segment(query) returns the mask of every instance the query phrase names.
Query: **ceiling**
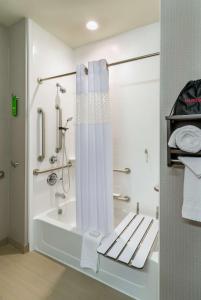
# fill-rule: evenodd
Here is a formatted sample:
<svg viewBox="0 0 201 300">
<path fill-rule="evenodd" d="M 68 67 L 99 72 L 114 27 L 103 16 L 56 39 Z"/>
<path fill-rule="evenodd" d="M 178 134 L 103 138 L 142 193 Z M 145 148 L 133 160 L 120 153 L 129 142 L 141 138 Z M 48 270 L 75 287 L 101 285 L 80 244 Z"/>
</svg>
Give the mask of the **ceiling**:
<svg viewBox="0 0 201 300">
<path fill-rule="evenodd" d="M 0 22 L 2 25 L 9 26 L 15 23 L 23 17 L 28 17 L 32 19 L 48 31 L 55 35 L 73 48 L 98 40 L 103 39 L 134 28 L 150 24 L 159 20 L 159 0 L 0 0 Z M 100 27 L 97 31 L 88 31 L 85 27 L 85 23 L 90 20 L 95 20 L 99 23 Z"/>
</svg>

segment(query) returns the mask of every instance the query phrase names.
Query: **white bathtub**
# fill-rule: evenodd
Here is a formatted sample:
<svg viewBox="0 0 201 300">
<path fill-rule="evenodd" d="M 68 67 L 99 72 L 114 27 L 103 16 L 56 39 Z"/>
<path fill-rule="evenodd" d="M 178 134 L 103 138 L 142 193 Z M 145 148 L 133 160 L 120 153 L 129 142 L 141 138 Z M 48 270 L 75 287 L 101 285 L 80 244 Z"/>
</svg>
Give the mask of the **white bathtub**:
<svg viewBox="0 0 201 300">
<path fill-rule="evenodd" d="M 65 264 L 118 290 L 136 299 L 143 300 L 158 300 L 158 252 L 153 252 L 150 256 L 144 270 L 138 270 L 112 260 L 104 256 L 100 256 L 100 270 L 96 274 L 92 271 L 80 268 L 80 257 L 82 237 L 76 230 L 76 221 L 75 199 L 62 204 L 63 213 L 58 215 L 57 209 L 53 209 L 34 218 L 34 249 L 47 255 Z"/>
</svg>

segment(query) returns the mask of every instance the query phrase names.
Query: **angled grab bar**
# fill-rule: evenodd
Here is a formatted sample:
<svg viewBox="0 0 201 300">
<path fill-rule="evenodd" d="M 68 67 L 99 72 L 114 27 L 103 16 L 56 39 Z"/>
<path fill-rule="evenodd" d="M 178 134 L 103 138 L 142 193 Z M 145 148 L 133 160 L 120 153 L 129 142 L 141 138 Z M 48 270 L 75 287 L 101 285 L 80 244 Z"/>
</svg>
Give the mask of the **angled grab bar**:
<svg viewBox="0 0 201 300">
<path fill-rule="evenodd" d="M 63 127 L 62 126 L 62 110 L 59 105 L 56 105 L 55 107 L 57 112 L 57 116 L 56 133 L 56 153 L 58 153 L 62 148 L 62 132 L 59 128 Z"/>
<path fill-rule="evenodd" d="M 41 108 L 37 108 L 39 109 L 37 110 L 39 115 L 41 115 L 41 136 L 39 138 L 39 147 L 40 151 L 39 149 L 38 161 L 43 161 L 45 157 L 45 116 L 44 112 Z"/>
</svg>

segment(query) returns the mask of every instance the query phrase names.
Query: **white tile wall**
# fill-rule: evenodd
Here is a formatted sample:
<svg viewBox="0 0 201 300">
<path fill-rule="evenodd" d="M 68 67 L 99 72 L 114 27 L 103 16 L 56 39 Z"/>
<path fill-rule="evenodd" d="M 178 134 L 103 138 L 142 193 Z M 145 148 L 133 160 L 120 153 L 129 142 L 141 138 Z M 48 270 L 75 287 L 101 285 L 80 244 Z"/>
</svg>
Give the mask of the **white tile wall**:
<svg viewBox="0 0 201 300">
<path fill-rule="evenodd" d="M 74 61 L 73 51 L 58 39 L 44 30 L 31 20 L 28 23 L 29 47 L 28 51 L 29 75 L 29 202 L 30 228 L 29 232 L 30 236 L 30 241 L 32 244 L 32 218 L 36 215 L 50 208 L 55 206 L 55 190 L 61 191 L 60 183 L 53 187 L 47 186 L 47 174 L 37 176 L 33 176 L 33 169 L 37 168 L 42 169 L 51 167 L 49 160 L 50 156 L 55 154 L 56 142 L 56 115 L 55 104 L 60 102 L 63 112 L 63 122 L 69 117 L 74 115 L 75 93 L 75 77 L 66 77 L 46 82 L 38 86 L 37 77 L 44 77 L 68 72 L 74 70 L 75 66 Z M 37 158 L 38 154 L 38 132 L 37 126 L 38 122 L 37 109 L 39 107 L 45 111 L 46 153 L 44 162 L 38 162 Z M 69 155 L 72 156 L 74 152 L 74 121 L 73 121 L 67 134 L 67 145 L 70 138 L 70 144 Z M 58 82 L 66 88 L 67 93 L 57 96 L 56 82 Z M 58 163 L 60 166 L 61 155 L 58 155 Z M 74 194 L 73 179 L 71 192 Z M 57 172 L 58 176 L 61 177 L 61 172 Z"/>
</svg>

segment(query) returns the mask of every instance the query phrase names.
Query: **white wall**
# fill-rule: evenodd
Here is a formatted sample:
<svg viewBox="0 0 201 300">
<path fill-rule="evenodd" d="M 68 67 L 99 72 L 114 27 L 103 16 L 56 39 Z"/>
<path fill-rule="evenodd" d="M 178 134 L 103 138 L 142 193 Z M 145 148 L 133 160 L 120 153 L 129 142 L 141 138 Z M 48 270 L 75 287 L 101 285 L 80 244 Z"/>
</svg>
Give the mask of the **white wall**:
<svg viewBox="0 0 201 300">
<path fill-rule="evenodd" d="M 51 187 L 47 184 L 47 178 L 48 174 L 33 176 L 33 168 L 43 169 L 50 168 L 49 157 L 55 154 L 56 142 L 56 112 L 55 107 L 56 103 L 60 103 L 63 111 L 63 122 L 69 117 L 74 115 L 75 93 L 75 77 L 66 77 L 48 81 L 38 86 L 37 77 L 44 77 L 69 72 L 75 69 L 73 51 L 63 43 L 52 35 L 44 30 L 31 20 L 28 20 L 29 49 L 28 52 L 29 77 L 28 81 L 29 87 L 29 194 L 30 240 L 32 247 L 32 218 L 36 215 L 56 205 L 55 200 L 55 191 L 61 191 L 61 184 Z M 39 163 L 37 159 L 38 155 L 38 117 L 37 110 L 40 106 L 45 112 L 46 140 L 46 147 L 45 160 Z M 74 127 L 71 123 L 69 132 L 67 134 L 68 138 L 67 145 L 69 140 L 71 145 L 69 151 L 70 157 L 74 156 Z M 67 93 L 57 96 L 56 84 L 58 82 L 67 89 Z M 74 196 L 74 184 L 72 180 L 71 185 L 71 193 L 68 197 Z M 61 155 L 59 155 L 57 164 L 61 166 Z M 56 173 L 61 177 L 61 172 Z M 73 172 L 73 167 L 70 171 Z"/>
<path fill-rule="evenodd" d="M 160 112 L 161 118 L 160 129 L 161 127 L 161 164 L 160 168 L 161 176 L 161 195 L 160 212 L 161 216 L 160 221 L 160 274 L 161 300 L 201 300 L 201 232 L 200 223 L 185 221 L 181 216 L 181 211 L 183 199 L 183 170 L 167 167 L 166 123 L 165 116 L 169 114 L 172 106 L 181 90 L 188 80 L 201 79 L 201 36 L 200 32 L 201 24 L 201 2 L 198 0 L 193 1 L 183 0 L 162 0 L 161 4 L 161 102 Z"/>
<path fill-rule="evenodd" d="M 8 236 L 9 222 L 9 159 L 10 161 L 9 152 L 9 122 L 10 118 L 9 87 L 9 45 L 8 32 L 4 27 L 0 26 L 0 139 L 1 143 L 0 148 L 0 169 L 5 171 L 5 178 L 0 180 L 0 241 Z"/>
<path fill-rule="evenodd" d="M 126 64 L 116 66 L 110 68 L 110 94 L 112 102 L 114 155 L 114 168 L 120 168 L 129 167 L 132 171 L 131 175 L 118 174 L 114 174 L 114 192 L 123 194 L 131 197 L 131 203 L 127 204 L 115 201 L 116 207 L 122 208 L 125 212 L 136 208 L 136 202 L 140 202 L 140 208 L 143 213 L 154 215 L 158 204 L 158 194 L 154 190 L 154 186 L 159 183 L 159 57 L 155 57 Z M 83 63 L 87 65 L 88 61 L 106 58 L 109 63 L 116 61 L 159 51 L 160 47 L 160 41 L 159 24 L 158 23 L 130 31 L 99 42 L 94 43 L 75 49 L 76 63 Z M 149 157 L 148 162 L 146 162 L 145 149 L 148 149 Z"/>
</svg>

